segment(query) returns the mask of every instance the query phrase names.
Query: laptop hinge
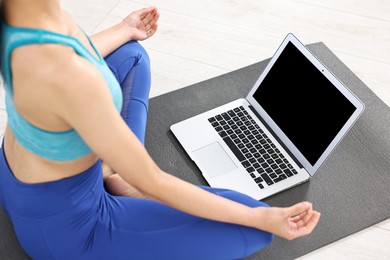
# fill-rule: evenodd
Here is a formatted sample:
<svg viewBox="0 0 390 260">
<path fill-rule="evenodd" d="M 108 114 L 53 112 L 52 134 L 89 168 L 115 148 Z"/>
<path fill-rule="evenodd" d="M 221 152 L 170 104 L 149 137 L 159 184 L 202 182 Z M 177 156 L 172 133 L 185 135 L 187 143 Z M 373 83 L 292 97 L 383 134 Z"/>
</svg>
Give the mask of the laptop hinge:
<svg viewBox="0 0 390 260">
<path fill-rule="evenodd" d="M 275 133 L 269 126 L 262 118 L 253 107 L 254 106 L 249 105 L 249 107 L 252 111 L 263 124 L 267 129 L 273 136 L 278 142 L 285 150 L 298 166 L 302 169 L 303 167 L 302 165 L 297 159 L 290 151 L 281 141 L 277 135 Z"/>
</svg>

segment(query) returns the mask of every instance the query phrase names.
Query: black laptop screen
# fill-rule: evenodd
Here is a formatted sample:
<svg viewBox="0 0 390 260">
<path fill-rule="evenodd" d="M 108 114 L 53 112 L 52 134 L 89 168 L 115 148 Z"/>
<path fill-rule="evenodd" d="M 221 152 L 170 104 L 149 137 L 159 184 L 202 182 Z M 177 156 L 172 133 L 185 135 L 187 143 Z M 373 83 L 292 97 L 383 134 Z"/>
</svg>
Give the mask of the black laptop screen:
<svg viewBox="0 0 390 260">
<path fill-rule="evenodd" d="M 356 109 L 354 105 L 322 74 L 292 43 L 288 44 L 259 87 L 254 94 L 254 98 L 263 108 L 284 133 L 312 165 L 314 165 Z"/>
</svg>

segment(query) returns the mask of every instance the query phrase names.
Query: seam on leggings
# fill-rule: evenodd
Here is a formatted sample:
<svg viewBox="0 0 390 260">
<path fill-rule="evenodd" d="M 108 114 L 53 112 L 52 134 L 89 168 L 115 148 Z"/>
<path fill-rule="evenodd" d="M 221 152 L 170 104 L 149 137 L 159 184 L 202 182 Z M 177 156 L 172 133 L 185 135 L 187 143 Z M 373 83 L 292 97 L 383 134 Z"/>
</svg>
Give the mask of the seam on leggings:
<svg viewBox="0 0 390 260">
<path fill-rule="evenodd" d="M 195 225 L 203 221 L 209 221 L 201 218 L 188 223 L 185 223 L 178 226 L 175 226 L 167 228 L 162 228 L 151 230 L 146 230 L 124 229 L 114 226 L 110 227 L 111 230 L 109 231 L 115 232 L 115 231 L 127 233 L 141 234 L 144 235 L 150 235 L 154 233 L 157 233 L 171 231 L 184 228 L 188 226 Z M 103 221 L 99 220 L 97 221 L 105 226 L 107 223 Z"/>
<path fill-rule="evenodd" d="M 244 253 L 242 257 L 243 257 L 247 256 L 249 247 L 249 245 L 248 241 L 246 237 L 241 229 L 241 227 L 237 226 L 236 227 L 239 231 L 243 238 L 245 246 L 244 251 Z"/>
<path fill-rule="evenodd" d="M 117 66 L 118 70 L 116 72 L 120 71 L 121 67 L 128 61 L 132 59 L 136 59 L 131 67 L 131 68 L 123 78 L 123 80 L 121 80 L 120 84 L 121 86 L 127 77 L 131 72 L 134 68 L 140 64 L 140 59 L 142 58 L 142 54 L 141 57 L 137 56 L 138 57 L 132 56 L 134 57 L 130 57 L 123 61 Z M 117 77 L 119 80 L 119 76 L 117 72 L 118 77 Z"/>
<path fill-rule="evenodd" d="M 57 259 L 49 246 L 47 242 L 46 236 L 44 234 L 42 230 L 41 220 L 38 220 L 39 226 L 39 228 L 40 232 L 45 244 L 48 251 L 52 257 L 53 259 Z"/>
<path fill-rule="evenodd" d="M 129 100 L 133 101 L 137 101 L 143 104 L 146 110 L 147 111 L 148 111 L 148 107 L 145 103 L 141 98 L 133 97 Z"/>
</svg>

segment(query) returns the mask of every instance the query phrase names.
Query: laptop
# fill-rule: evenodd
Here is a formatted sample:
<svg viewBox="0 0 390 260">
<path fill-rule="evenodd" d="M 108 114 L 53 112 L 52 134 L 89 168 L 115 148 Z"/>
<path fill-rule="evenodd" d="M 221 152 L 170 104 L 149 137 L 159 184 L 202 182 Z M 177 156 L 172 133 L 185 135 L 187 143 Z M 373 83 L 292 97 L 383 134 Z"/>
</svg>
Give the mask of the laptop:
<svg viewBox="0 0 390 260">
<path fill-rule="evenodd" d="M 211 187 L 232 189 L 260 200 L 305 182 L 315 175 L 317 171 L 357 120 L 364 110 L 364 104 L 292 34 L 288 34 L 246 97 L 239 99 L 172 125 L 171 130 L 189 156 L 196 164 Z"/>
</svg>

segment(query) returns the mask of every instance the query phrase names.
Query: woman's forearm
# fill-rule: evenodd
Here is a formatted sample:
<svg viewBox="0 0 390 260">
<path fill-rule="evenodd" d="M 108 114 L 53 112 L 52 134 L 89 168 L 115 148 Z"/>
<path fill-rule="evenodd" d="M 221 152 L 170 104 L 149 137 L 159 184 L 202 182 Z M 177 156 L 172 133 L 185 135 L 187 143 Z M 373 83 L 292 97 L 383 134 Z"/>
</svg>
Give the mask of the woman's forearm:
<svg viewBox="0 0 390 260">
<path fill-rule="evenodd" d="M 121 22 L 92 36 L 91 35 L 91 39 L 98 50 L 103 57 L 105 57 L 112 52 L 122 45 L 131 40 L 129 31 L 127 25 Z"/>
<path fill-rule="evenodd" d="M 175 177 L 169 174 L 162 172 L 155 179 L 153 184 L 148 188 L 153 188 L 148 190 L 146 196 L 150 198 L 192 215 L 212 220 L 236 224 L 254 227 L 256 222 L 261 224 L 261 215 L 259 211 L 256 212 L 251 208 L 247 206 L 227 199 L 206 191 L 196 186 Z"/>
</svg>

